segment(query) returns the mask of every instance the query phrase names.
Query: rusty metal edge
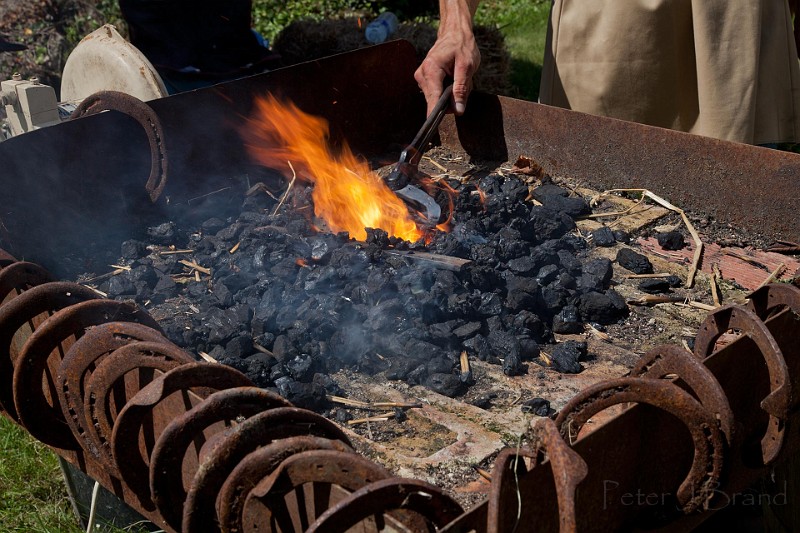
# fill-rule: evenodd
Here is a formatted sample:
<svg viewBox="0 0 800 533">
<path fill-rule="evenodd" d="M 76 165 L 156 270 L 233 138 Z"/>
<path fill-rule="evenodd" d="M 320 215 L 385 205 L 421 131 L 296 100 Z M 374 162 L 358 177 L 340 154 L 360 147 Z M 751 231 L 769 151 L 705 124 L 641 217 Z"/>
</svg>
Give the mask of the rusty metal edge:
<svg viewBox="0 0 800 533">
<path fill-rule="evenodd" d="M 465 115 L 456 120 L 449 116 L 439 129 L 443 145 L 455 149 L 464 149 L 472 158 L 495 161 L 514 161 L 520 154 L 532 158 L 549 174 L 578 181 L 600 190 L 615 188 L 646 188 L 666 198 L 677 206 L 699 216 L 712 216 L 717 222 L 752 232 L 754 237 L 800 242 L 800 219 L 795 215 L 800 195 L 800 158 L 797 154 L 725 141 L 608 118 L 600 117 L 506 97 L 477 93 L 472 93 Z"/>
</svg>

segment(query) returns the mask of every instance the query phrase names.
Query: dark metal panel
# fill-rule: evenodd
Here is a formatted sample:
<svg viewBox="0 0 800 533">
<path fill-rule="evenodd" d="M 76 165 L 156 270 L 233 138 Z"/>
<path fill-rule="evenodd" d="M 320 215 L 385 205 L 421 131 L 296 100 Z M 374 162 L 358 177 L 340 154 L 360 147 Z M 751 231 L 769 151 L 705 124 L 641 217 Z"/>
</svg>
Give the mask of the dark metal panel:
<svg viewBox="0 0 800 533">
<path fill-rule="evenodd" d="M 406 41 L 396 41 L 149 102 L 162 123 L 170 171 L 165 190 L 154 206 L 145 195 L 144 185 L 150 171 L 150 150 L 144 130 L 135 120 L 118 112 L 106 112 L 39 130 L 0 143 L 0 244 L 20 258 L 37 261 L 62 278 L 93 267 L 89 265 L 66 266 L 65 261 L 78 248 L 93 247 L 112 256 L 118 256 L 118 243 L 153 223 L 167 221 L 179 211 L 203 212 L 203 202 L 186 202 L 224 187 L 246 188 L 245 174 L 255 172 L 246 155 L 239 133 L 256 97 L 272 90 L 294 101 L 302 110 L 329 119 L 334 142 L 346 139 L 358 154 L 371 154 L 392 147 L 398 154 L 424 120 L 425 104 L 412 76 L 418 62 L 413 47 Z M 224 206 L 214 205 L 217 217 Z"/>
</svg>

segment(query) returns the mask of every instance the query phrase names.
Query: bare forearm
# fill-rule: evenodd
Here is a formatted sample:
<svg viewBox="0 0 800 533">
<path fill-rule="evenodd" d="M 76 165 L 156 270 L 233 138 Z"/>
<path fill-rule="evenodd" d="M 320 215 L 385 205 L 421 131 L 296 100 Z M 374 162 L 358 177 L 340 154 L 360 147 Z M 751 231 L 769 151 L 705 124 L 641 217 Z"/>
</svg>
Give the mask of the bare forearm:
<svg viewBox="0 0 800 533">
<path fill-rule="evenodd" d="M 472 87 L 472 76 L 480 64 L 480 56 L 472 30 L 472 19 L 480 0 L 440 0 L 440 23 L 437 41 L 431 49 L 420 67 L 416 72 L 415 77 L 426 98 L 429 114 L 442 92 L 442 83 L 446 76 L 453 76 L 453 109 L 458 115 L 464 112 L 467 98 Z"/>
<path fill-rule="evenodd" d="M 472 26 L 472 19 L 481 0 L 439 0 L 440 14 L 440 22 L 439 33 L 450 31 L 464 31 L 465 28 L 471 30 Z"/>
</svg>

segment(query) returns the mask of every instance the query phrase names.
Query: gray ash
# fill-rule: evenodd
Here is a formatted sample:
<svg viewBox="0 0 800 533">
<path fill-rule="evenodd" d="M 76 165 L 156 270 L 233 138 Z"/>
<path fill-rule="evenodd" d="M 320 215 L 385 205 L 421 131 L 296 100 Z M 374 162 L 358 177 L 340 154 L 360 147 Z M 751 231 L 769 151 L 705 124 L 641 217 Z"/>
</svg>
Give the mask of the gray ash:
<svg viewBox="0 0 800 533">
<path fill-rule="evenodd" d="M 131 269 L 98 287 L 114 298 L 133 298 L 152 311 L 172 341 L 193 352 L 201 351 L 246 373 L 259 386 L 273 389 L 300 406 L 320 409 L 327 395 L 341 392 L 328 376 L 342 367 L 426 386 L 449 397 L 463 394 L 471 382 L 460 379 L 459 354 L 466 349 L 470 357 L 500 364 L 509 377 L 526 372 L 530 362 L 539 358 L 540 345 L 554 343 L 553 332 L 578 333 L 586 321 L 606 324 L 618 321 L 628 313 L 624 300 L 610 287 L 612 268 L 608 259 L 589 259 L 587 242 L 574 235 L 575 217 L 586 213 L 586 202 L 549 182 L 534 193 L 544 205 L 527 205 L 528 186 L 517 177 L 492 174 L 473 184 L 449 183 L 456 190 L 451 233 L 437 233 L 429 244 L 404 242 L 378 230 L 369 230 L 366 242 L 352 241 L 347 234 L 334 235 L 316 230 L 308 218 L 309 189 L 295 186 L 292 198 L 273 216 L 276 202 L 266 196 L 247 197 L 237 215 L 191 222 L 176 220 L 150 229 L 150 242 L 194 250 L 190 255 L 148 253 L 144 242 L 126 241 L 121 252 Z M 471 261 L 459 270 L 444 270 L 395 252 L 429 252 Z M 574 353 L 554 357 L 561 372 L 581 371 Z M 186 276 L 186 260 L 211 270 L 211 275 Z"/>
</svg>

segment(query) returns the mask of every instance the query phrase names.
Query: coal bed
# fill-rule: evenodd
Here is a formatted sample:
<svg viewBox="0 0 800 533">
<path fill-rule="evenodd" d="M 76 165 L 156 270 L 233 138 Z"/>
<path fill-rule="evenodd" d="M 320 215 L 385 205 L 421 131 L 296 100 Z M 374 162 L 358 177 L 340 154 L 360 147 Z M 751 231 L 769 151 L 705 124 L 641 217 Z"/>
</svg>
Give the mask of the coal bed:
<svg viewBox="0 0 800 533">
<path fill-rule="evenodd" d="M 381 230 L 368 230 L 365 242 L 325 230 L 325 223 L 313 215 L 312 185 L 288 183 L 274 172 L 266 169 L 261 182 L 221 191 L 179 216 L 136 229 L 137 237 L 105 250 L 104 260 L 114 271 L 82 274 L 79 280 L 113 299 L 134 300 L 156 319 L 169 339 L 193 354 L 239 369 L 260 387 L 275 391 L 295 404 L 321 413 L 346 429 L 360 453 L 400 475 L 426 479 L 448 491 L 466 506 L 477 502 L 483 494 L 475 467 L 489 468 L 499 448 L 516 445 L 534 418 L 552 415 L 577 392 L 596 382 L 625 374 L 649 347 L 681 337 L 684 325 L 693 332 L 706 313 L 696 309 L 669 310 L 628 306 L 626 300 L 654 290 L 687 295 L 679 277 L 625 281 L 625 273 L 648 272 L 670 270 L 665 261 L 639 254 L 628 233 L 588 220 L 592 211 L 619 211 L 618 197 L 590 208 L 590 195 L 563 180 L 496 162 L 472 163 L 437 148 L 430 155 L 455 170 L 438 176 L 437 199 L 450 222 L 415 244 L 389 236 Z M 648 224 L 669 217 L 665 210 L 654 209 Z M 380 159 L 372 164 L 386 175 Z M 442 164 L 424 169 L 432 175 Z M 658 287 L 638 286 L 657 281 Z"/>
<path fill-rule="evenodd" d="M 264 193 L 246 197 L 238 216 L 208 219 L 193 227 L 175 219 L 147 229 L 148 240 L 128 240 L 122 244 L 121 262 L 128 268 L 97 286 L 112 299 L 134 299 L 148 308 L 172 341 L 194 353 L 204 353 L 247 374 L 259 387 L 272 388 L 298 406 L 322 411 L 327 405 L 326 396 L 343 393 L 329 376 L 342 368 L 423 386 L 450 397 L 462 395 L 475 378 L 461 363 L 461 355 L 501 366 L 506 377 L 523 374 L 539 361 L 540 346 L 555 343 L 554 333 L 582 333 L 587 322 L 601 328 L 627 315 L 627 303 L 610 285 L 613 271 L 610 259 L 593 257 L 586 240 L 575 235 L 575 218 L 591 212 L 585 200 L 550 182 L 533 189 L 532 196 L 540 205 L 530 205 L 528 183 L 516 175 L 491 174 L 474 183 L 450 182 L 455 192 L 450 232 L 436 231 L 430 243 L 409 243 L 370 228 L 366 243 L 319 231 L 306 214 L 310 187 L 296 187 L 290 200 L 276 212 L 277 201 Z M 560 345 L 552 354 L 550 368 L 565 373 L 580 373 L 587 346 L 576 343 Z"/>
</svg>

